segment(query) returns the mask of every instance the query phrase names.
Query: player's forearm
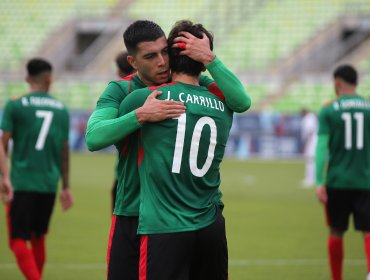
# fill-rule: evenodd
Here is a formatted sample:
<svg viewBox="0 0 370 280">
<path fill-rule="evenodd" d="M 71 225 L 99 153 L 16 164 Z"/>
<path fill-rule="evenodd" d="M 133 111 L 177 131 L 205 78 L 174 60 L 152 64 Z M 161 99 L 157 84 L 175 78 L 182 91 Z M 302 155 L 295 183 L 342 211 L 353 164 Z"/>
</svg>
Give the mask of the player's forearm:
<svg viewBox="0 0 370 280">
<path fill-rule="evenodd" d="M 6 155 L 4 151 L 3 145 L 0 145 L 0 172 L 3 178 L 9 178 L 9 173 L 6 160 Z"/>
<path fill-rule="evenodd" d="M 251 99 L 245 90 L 242 84 L 238 78 L 216 57 L 210 64 L 206 65 L 207 69 L 217 84 L 219 88 L 225 96 L 225 100 L 228 107 L 235 112 L 243 112 L 249 109 L 251 105 Z"/>
<path fill-rule="evenodd" d="M 67 140 L 63 145 L 62 156 L 61 168 L 62 182 L 62 188 L 64 189 L 68 189 L 69 187 L 69 145 Z"/>
<path fill-rule="evenodd" d="M 320 186 L 324 185 L 324 179 L 325 167 L 327 158 L 328 150 L 328 145 L 329 139 L 328 135 L 319 135 L 317 142 L 315 155 L 316 173 L 316 185 Z"/>
<path fill-rule="evenodd" d="M 118 118 L 117 117 L 118 110 L 113 108 L 107 108 L 103 109 L 100 109 L 94 112 L 91 116 L 88 122 L 86 132 L 86 142 L 87 146 L 90 151 L 95 151 L 107 147 L 116 143 L 120 140 L 134 131 L 141 127 L 141 126 L 136 117 L 135 112 L 131 112 L 122 116 Z"/>
</svg>

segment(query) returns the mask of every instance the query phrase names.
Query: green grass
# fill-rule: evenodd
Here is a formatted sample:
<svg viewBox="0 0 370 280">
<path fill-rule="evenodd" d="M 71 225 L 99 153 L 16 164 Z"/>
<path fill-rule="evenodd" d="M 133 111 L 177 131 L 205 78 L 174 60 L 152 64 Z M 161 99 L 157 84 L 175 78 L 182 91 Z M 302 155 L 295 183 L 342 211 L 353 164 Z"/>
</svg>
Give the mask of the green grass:
<svg viewBox="0 0 370 280">
<path fill-rule="evenodd" d="M 303 176 L 303 163 L 299 161 L 241 161 L 226 159 L 222 167 L 222 184 L 225 206 L 224 214 L 226 218 L 230 262 L 229 269 L 230 280 L 280 280 L 329 280 L 329 272 L 326 256 L 326 242 L 327 232 L 322 208 L 315 198 L 313 189 L 301 189 L 298 184 Z M 71 183 L 76 200 L 74 208 L 68 212 L 62 213 L 59 203 L 56 205 L 48 238 L 48 257 L 43 280 L 105 279 L 105 258 L 110 222 L 110 189 L 113 173 L 114 155 L 106 154 L 76 154 L 72 156 Z M 362 239 L 361 235 L 350 230 L 346 237 L 344 279 L 349 280 L 365 279 L 366 267 Z M 7 246 L 4 207 L 0 207 L 0 279 L 13 280 L 22 278 L 15 264 L 14 259 Z"/>
</svg>

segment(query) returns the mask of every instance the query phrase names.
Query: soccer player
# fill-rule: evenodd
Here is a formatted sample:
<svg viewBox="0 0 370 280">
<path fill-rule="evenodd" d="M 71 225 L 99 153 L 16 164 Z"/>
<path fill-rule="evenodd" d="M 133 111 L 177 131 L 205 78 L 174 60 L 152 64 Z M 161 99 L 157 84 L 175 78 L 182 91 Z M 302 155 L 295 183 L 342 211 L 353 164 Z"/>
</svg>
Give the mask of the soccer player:
<svg viewBox="0 0 370 280">
<path fill-rule="evenodd" d="M 158 99 L 183 101 L 187 108 L 185 113 L 178 118 L 155 123 L 142 123 L 139 151 L 130 150 L 125 153 L 138 153 L 140 181 L 140 211 L 138 233 L 142 235 L 140 253 L 140 279 L 227 279 L 228 271 L 225 223 L 222 213 L 221 193 L 219 189 L 220 181 L 220 174 L 219 170 L 232 123 L 233 112 L 228 108 L 222 95 L 216 95 L 199 84 L 199 78 L 204 65 L 186 56 L 180 55 L 181 48 L 172 48 L 168 51 L 170 55 L 170 67 L 172 74 L 172 82 L 161 86 L 134 91 L 121 103 L 120 112 L 126 114 L 140 107 L 154 88 L 162 92 Z M 200 24 L 194 24 L 189 21 L 181 21 L 176 23 L 169 35 L 168 44 L 173 46 L 175 38 L 180 35 L 202 38 L 204 33 L 208 37 L 211 50 L 213 46 L 213 36 Z M 118 145 L 119 149 L 127 143 L 122 142 Z"/>
<path fill-rule="evenodd" d="M 123 78 L 135 72 L 135 70 L 127 60 L 128 54 L 127 52 L 121 52 L 116 56 L 115 61 L 117 69 L 117 75 L 119 78 Z"/>
<path fill-rule="evenodd" d="M 367 258 L 368 274 L 367 279 L 370 280 L 370 101 L 356 94 L 357 78 L 357 72 L 352 66 L 344 65 L 334 69 L 334 85 L 337 98 L 322 108 L 319 115 L 318 141 L 316 151 L 316 183 L 318 187 L 316 191 L 318 199 L 326 206 L 330 230 L 328 242 L 329 263 L 333 280 L 341 280 L 344 254 L 343 237 L 348 228 L 349 218 L 353 213 L 355 228 L 363 233 L 365 250 Z M 324 181 L 324 173 L 327 154 L 328 156 L 328 165 Z"/>
<path fill-rule="evenodd" d="M 2 179 L 0 183 L 0 188 L 1 198 L 4 203 L 10 202 L 12 200 L 13 196 L 13 188 L 10 181 L 8 168 L 7 164 L 7 160 L 3 145 L 0 145 L 0 173 L 2 177 Z"/>
<path fill-rule="evenodd" d="M 115 61 L 117 69 L 117 73 L 118 77 L 123 79 L 125 77 L 135 72 L 135 69 L 129 63 L 127 59 L 128 53 L 126 52 L 120 52 L 116 57 Z M 118 169 L 117 171 L 118 165 L 118 157 L 115 163 L 115 171 L 114 176 L 115 176 L 113 181 L 111 194 L 112 198 L 112 212 L 113 214 L 116 199 L 116 195 L 118 182 Z"/>
<path fill-rule="evenodd" d="M 9 245 L 16 258 L 17 264 L 26 279 L 41 279 L 46 256 L 45 242 L 50 218 L 54 203 L 59 179 L 61 174 L 63 189 L 60 196 L 61 205 L 64 211 L 72 206 L 73 200 L 69 188 L 69 149 L 68 145 L 69 125 L 69 115 L 67 109 L 61 102 L 50 96 L 48 92 L 52 82 L 52 66 L 48 61 L 38 58 L 33 58 L 27 64 L 27 75 L 26 80 L 30 87 L 30 93 L 26 95 L 8 101 L 5 107 L 1 127 L 3 131 L 2 142 L 7 152 L 8 142 L 12 138 L 14 143 L 11 159 L 11 179 L 14 189 L 14 199 L 8 204 L 7 212 L 9 239 Z"/>
<path fill-rule="evenodd" d="M 140 122 L 153 122 L 180 116 L 185 110 L 185 106 L 180 102 L 168 100 L 159 100 L 155 98 L 161 93 L 155 92 L 150 95 L 142 107 L 131 113 L 118 117 L 118 112 L 121 101 L 125 99 L 128 94 L 134 90 L 167 82 L 170 77 L 167 40 L 163 31 L 158 25 L 150 21 L 140 20 L 131 24 L 124 33 L 124 41 L 129 54 L 128 59 L 131 65 L 136 69 L 138 73 L 129 76 L 118 82 L 111 82 L 98 100 L 96 109 L 91 116 L 88 123 L 86 135 L 86 142 L 89 149 L 94 151 L 116 143 L 132 132 L 140 128 Z M 108 270 L 108 279 L 138 279 L 139 256 L 140 240 L 137 234 L 137 230 L 139 207 L 139 195 L 140 185 L 137 167 L 137 155 L 127 156 L 126 152 L 135 149 L 128 144 L 135 144 L 137 139 L 134 134 L 126 138 L 126 144 L 120 152 L 118 189 L 107 254 Z M 236 111 L 241 111 L 250 104 L 250 100 L 239 80 L 228 70 L 209 48 L 208 36 L 201 39 L 189 35 L 186 39 L 186 51 L 189 56 L 195 56 L 197 60 L 204 64 L 216 81 L 226 97 L 226 103 Z M 209 78 L 201 76 L 200 83 L 213 90 L 219 92 L 217 85 Z"/>
<path fill-rule="evenodd" d="M 303 149 L 305 164 L 305 175 L 302 181 L 301 186 L 305 188 L 313 187 L 315 183 L 315 152 L 317 140 L 317 118 L 315 114 L 311 112 L 304 108 L 301 113 L 302 118 L 301 121 L 301 137 L 303 141 L 304 148 Z"/>
</svg>

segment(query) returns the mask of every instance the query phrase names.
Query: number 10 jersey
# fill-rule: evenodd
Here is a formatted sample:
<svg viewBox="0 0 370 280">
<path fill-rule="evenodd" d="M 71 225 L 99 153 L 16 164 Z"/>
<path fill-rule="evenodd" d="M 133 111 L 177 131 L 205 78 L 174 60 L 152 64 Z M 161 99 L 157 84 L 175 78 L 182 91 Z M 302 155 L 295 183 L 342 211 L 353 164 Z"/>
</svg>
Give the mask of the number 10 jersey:
<svg viewBox="0 0 370 280">
<path fill-rule="evenodd" d="M 204 87 L 175 82 L 161 87 L 137 90 L 131 93 L 122 103 L 120 109 L 120 114 L 125 114 L 143 105 L 148 95 L 155 89 L 163 93 L 157 98 L 162 99 L 181 101 L 186 105 L 186 113 L 177 118 L 155 123 L 147 123 L 142 126 L 139 148 L 140 204 L 138 234 L 170 233 L 197 230 L 207 226 L 214 222 L 217 216 L 217 208 L 221 204 L 220 179 L 220 167 L 232 123 L 232 112 L 228 109 L 223 100 L 210 92 Z"/>
</svg>

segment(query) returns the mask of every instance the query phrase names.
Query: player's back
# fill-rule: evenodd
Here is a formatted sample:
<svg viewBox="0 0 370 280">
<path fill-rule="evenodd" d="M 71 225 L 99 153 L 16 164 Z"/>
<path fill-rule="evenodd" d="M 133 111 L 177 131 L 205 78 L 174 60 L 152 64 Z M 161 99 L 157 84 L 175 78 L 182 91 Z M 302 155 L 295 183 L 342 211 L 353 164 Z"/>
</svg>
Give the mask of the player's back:
<svg viewBox="0 0 370 280">
<path fill-rule="evenodd" d="M 203 87 L 175 82 L 157 89 L 164 93 L 158 98 L 184 102 L 187 108 L 186 113 L 176 119 L 172 119 L 156 123 L 146 123 L 142 129 L 142 142 L 143 153 L 139 156 L 141 195 L 139 233 L 179 232 L 198 229 L 208 225 L 213 222 L 216 215 L 217 205 L 221 203 L 221 194 L 219 190 L 220 176 L 219 170 L 232 122 L 232 112 L 228 109 L 223 101 Z M 143 96 L 144 101 L 149 92 L 140 91 L 132 94 Z M 129 96 L 126 101 L 130 102 L 133 96 Z"/>
<path fill-rule="evenodd" d="M 10 129 L 12 133 L 13 142 L 12 163 L 11 177 L 15 190 L 19 189 L 26 190 L 34 190 L 42 192 L 53 192 L 56 188 L 57 182 L 59 178 L 63 145 L 68 140 L 69 126 L 69 120 L 68 111 L 62 103 L 45 93 L 41 93 L 35 92 L 8 103 L 4 113 L 5 121 L 5 128 L 3 122 L 3 129 L 7 130 L 7 123 L 11 123 Z"/>
<path fill-rule="evenodd" d="M 363 98 L 357 95 L 352 96 L 342 96 L 327 106 L 323 108 L 320 118 L 325 118 L 329 128 L 329 161 L 327 183 L 328 187 L 363 189 L 370 189 L 370 101 Z"/>
</svg>

